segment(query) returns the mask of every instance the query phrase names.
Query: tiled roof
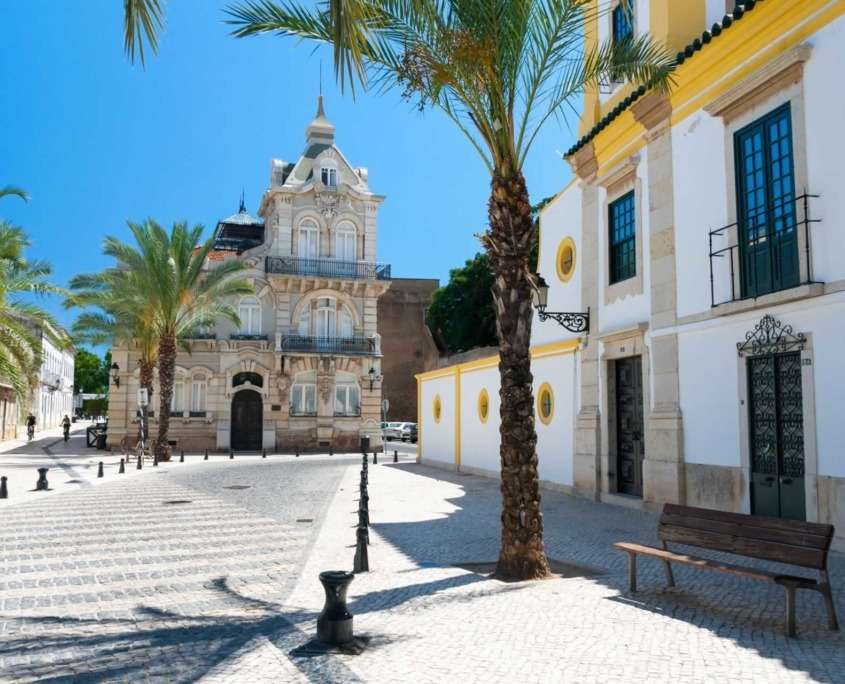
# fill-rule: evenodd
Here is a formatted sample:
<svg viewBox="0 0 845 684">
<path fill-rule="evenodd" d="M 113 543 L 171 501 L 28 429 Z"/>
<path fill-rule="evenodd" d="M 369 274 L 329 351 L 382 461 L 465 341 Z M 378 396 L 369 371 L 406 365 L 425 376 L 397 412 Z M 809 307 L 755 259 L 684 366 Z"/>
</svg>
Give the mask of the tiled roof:
<svg viewBox="0 0 845 684">
<path fill-rule="evenodd" d="M 710 29 L 703 32 L 700 37 L 697 37 L 676 55 L 676 67 L 692 58 L 694 54 L 702 49 L 736 22 L 740 20 L 759 3 L 764 0 L 745 0 L 745 2 L 736 6 L 731 14 L 724 15 L 721 22 L 714 23 Z M 593 128 L 564 153 L 564 157 L 569 157 L 591 141 L 597 134 L 603 130 L 616 118 L 647 92 L 647 86 L 642 85 L 625 98 L 595 124 Z"/>
</svg>

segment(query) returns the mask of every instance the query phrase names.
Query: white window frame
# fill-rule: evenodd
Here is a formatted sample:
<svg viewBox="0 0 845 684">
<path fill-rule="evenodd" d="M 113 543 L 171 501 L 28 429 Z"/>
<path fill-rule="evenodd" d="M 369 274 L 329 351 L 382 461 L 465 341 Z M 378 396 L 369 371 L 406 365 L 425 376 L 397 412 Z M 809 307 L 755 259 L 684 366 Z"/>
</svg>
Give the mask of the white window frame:
<svg viewBox="0 0 845 684">
<path fill-rule="evenodd" d="M 361 398 L 360 387 L 352 374 L 338 374 L 336 377 L 334 403 L 334 416 L 360 416 L 361 408 Z"/>
<path fill-rule="evenodd" d="M 325 187 L 337 188 L 337 178 L 338 174 L 337 169 L 334 165 L 323 163 L 321 166 L 321 182 Z"/>
<path fill-rule="evenodd" d="M 192 378 L 191 384 L 190 413 L 205 413 L 207 410 L 207 400 L 208 382 L 206 378 L 201 376 L 196 376 Z"/>
<path fill-rule="evenodd" d="M 356 261 L 357 257 L 357 232 L 355 226 L 348 222 L 344 222 L 337 227 L 335 233 L 335 258 L 344 261 Z M 351 250 L 346 249 L 351 245 Z"/>
<path fill-rule="evenodd" d="M 261 333 L 262 317 L 261 305 L 260 300 L 256 297 L 246 297 L 240 300 L 238 308 L 238 314 L 241 321 L 240 332 L 242 334 L 257 335 Z"/>
<path fill-rule="evenodd" d="M 185 409 L 184 406 L 185 381 L 178 379 L 174 382 L 170 410 L 170 414 L 179 416 L 183 414 Z"/>
<path fill-rule="evenodd" d="M 316 415 L 317 411 L 316 382 L 316 374 L 312 371 L 295 376 L 290 395 L 290 414 L 294 416 L 311 416 Z"/>
<path fill-rule="evenodd" d="M 320 233 L 319 226 L 315 220 L 311 218 L 305 218 L 299 223 L 298 232 L 298 246 L 297 253 L 299 258 L 310 259 L 315 259 L 319 258 L 320 252 Z"/>
</svg>

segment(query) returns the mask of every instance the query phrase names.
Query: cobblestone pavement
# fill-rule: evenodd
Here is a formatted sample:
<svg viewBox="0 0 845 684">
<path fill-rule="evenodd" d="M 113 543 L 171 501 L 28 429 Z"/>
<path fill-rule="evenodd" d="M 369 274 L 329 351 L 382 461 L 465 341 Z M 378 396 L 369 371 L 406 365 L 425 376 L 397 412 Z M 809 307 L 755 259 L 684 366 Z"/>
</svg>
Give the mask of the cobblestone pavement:
<svg viewBox="0 0 845 684">
<path fill-rule="evenodd" d="M 252 654 L 252 643 L 305 644 L 295 625 L 296 616 L 283 614 L 279 604 L 293 586 L 318 525 L 304 521 L 320 518 L 344 470 L 343 459 L 328 461 L 302 459 L 298 462 L 250 460 L 147 469 L 142 475 L 4 508 L 0 520 L 1 575 L 0 580 L 0 680 L 5 681 L 196 681 L 242 651 Z M 292 666 L 287 658 L 276 654 L 275 665 L 263 668 L 261 680 L 289 681 Z M 272 518 L 260 512 L 272 504 Z M 248 491 L 258 503 L 245 501 Z"/>
<path fill-rule="evenodd" d="M 321 648 L 312 640 L 324 596 L 316 574 L 325 569 L 351 568 L 360 460 L 319 458 L 279 461 L 223 462 L 176 468 L 3 509 L 0 530 L 4 572 L 0 585 L 0 676 L 10 681 L 396 682 L 408 683 L 537 682 L 845 682 L 845 637 L 827 630 L 822 602 L 813 592 L 798 593 L 799 640 L 782 636 L 783 595 L 775 586 L 678 567 L 676 588 L 665 589 L 661 565 L 642 560 L 639 593 L 627 595 L 625 557 L 609 546 L 616 540 L 654 542 L 656 516 L 543 492 L 548 555 L 567 564 L 563 578 L 529 583 L 502 583 L 465 566 L 495 560 L 498 548 L 499 484 L 485 478 L 450 473 L 407 462 L 369 465 L 371 572 L 357 575 L 348 594 L 363 652 L 355 656 Z M 845 614 L 845 557 L 832 553 L 831 570 L 840 618 Z"/>
</svg>

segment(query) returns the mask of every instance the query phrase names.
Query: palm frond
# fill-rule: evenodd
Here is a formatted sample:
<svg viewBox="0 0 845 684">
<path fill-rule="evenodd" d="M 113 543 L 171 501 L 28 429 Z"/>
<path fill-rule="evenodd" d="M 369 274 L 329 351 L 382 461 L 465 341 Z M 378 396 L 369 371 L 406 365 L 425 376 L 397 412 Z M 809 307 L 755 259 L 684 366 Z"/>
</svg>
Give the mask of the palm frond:
<svg viewBox="0 0 845 684">
<path fill-rule="evenodd" d="M 154 55 L 158 50 L 158 36 L 164 25 L 164 14 L 161 0 L 124 0 L 124 49 L 127 56 L 133 64 L 137 56 L 142 68 L 145 67 L 145 56 L 144 47 L 145 41 Z"/>
</svg>

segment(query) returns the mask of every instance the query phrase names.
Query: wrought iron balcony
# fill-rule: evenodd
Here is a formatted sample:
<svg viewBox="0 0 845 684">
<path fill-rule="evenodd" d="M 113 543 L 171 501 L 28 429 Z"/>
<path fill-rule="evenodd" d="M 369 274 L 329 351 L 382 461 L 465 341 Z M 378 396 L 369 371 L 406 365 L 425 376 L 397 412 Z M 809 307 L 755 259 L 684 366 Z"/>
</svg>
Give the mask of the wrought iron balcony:
<svg viewBox="0 0 845 684">
<path fill-rule="evenodd" d="M 262 341 L 266 341 L 268 338 L 268 336 L 264 334 L 254 334 L 238 333 L 234 333 L 230 335 L 230 340 L 243 340 Z"/>
<path fill-rule="evenodd" d="M 212 332 L 194 332 L 183 336 L 181 338 L 189 341 L 198 340 L 215 340 L 217 337 L 216 333 Z"/>
<path fill-rule="evenodd" d="M 386 281 L 391 279 L 391 266 L 387 264 L 379 264 L 356 261 L 347 261 L 325 258 L 277 257 L 268 256 L 265 260 L 265 271 L 270 274 L 277 274 L 316 277 L 334 278 L 344 280 L 377 280 Z"/>
<path fill-rule="evenodd" d="M 800 196 L 754 210 L 745 209 L 738 221 L 709 232 L 709 246 L 711 305 L 715 307 L 732 302 L 755 298 L 768 294 L 804 285 L 814 284 L 820 282 L 813 279 L 811 237 L 810 225 L 821 221 L 810 217 L 810 200 L 819 196 L 806 193 Z"/>
<path fill-rule="evenodd" d="M 326 354 L 368 355 L 377 353 L 376 342 L 375 338 L 359 336 L 345 338 L 291 335 L 281 336 L 280 352 L 296 352 Z"/>
</svg>

